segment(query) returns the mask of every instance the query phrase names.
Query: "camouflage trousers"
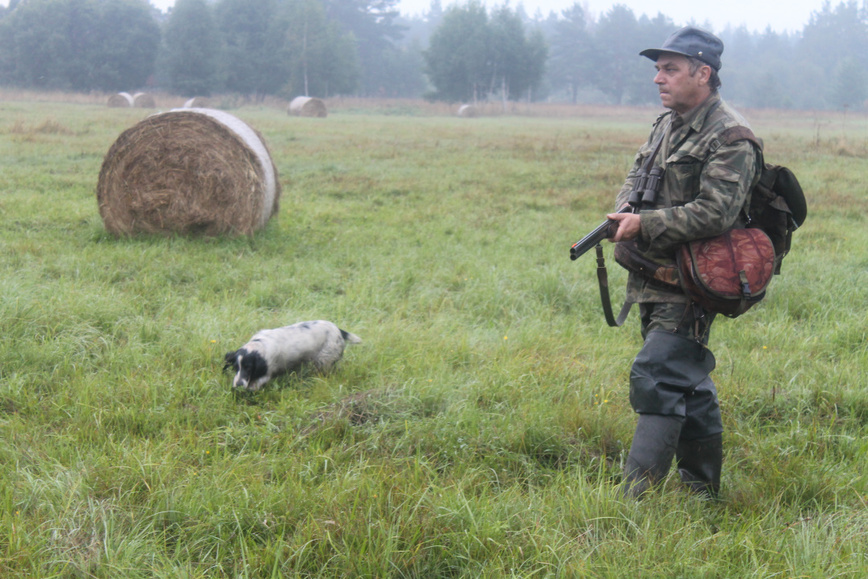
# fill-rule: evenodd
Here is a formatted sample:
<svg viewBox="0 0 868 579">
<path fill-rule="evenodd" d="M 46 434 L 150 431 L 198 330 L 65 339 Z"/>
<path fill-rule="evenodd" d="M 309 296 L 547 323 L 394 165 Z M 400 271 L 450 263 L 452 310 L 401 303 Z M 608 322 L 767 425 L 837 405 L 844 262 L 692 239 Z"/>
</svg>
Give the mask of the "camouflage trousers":
<svg viewBox="0 0 868 579">
<path fill-rule="evenodd" d="M 693 440 L 721 433 L 723 429 L 716 388 L 709 375 L 715 366 L 714 356 L 707 347 L 710 328 L 714 315 L 706 313 L 689 303 L 641 303 L 640 311 L 644 344 L 634 361 L 630 377 L 630 402 L 635 412 L 642 414 L 655 414 L 683 418 L 680 440 Z"/>
</svg>

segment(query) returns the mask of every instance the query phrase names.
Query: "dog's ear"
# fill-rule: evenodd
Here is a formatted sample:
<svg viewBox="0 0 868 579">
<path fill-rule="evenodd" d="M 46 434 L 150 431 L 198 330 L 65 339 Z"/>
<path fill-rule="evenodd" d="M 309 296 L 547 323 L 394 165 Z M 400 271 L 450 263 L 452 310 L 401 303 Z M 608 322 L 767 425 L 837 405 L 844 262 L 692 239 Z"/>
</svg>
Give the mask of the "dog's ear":
<svg viewBox="0 0 868 579">
<path fill-rule="evenodd" d="M 252 357 L 253 359 L 253 367 L 250 373 L 252 377 L 258 378 L 267 375 L 269 369 L 267 363 L 261 356 L 257 355 Z"/>
<path fill-rule="evenodd" d="M 224 361 L 225 361 L 223 369 L 224 371 L 231 368 L 237 372 L 238 370 L 237 354 L 238 350 L 235 351 L 227 352 L 224 357 Z"/>
</svg>

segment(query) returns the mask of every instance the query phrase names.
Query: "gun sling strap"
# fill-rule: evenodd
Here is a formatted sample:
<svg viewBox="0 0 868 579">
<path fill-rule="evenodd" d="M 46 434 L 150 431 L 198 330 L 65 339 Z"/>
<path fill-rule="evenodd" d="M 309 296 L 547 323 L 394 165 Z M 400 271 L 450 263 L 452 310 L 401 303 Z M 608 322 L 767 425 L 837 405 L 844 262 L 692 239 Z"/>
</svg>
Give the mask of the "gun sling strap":
<svg viewBox="0 0 868 579">
<path fill-rule="evenodd" d="M 602 246 L 598 243 L 595 248 L 597 259 L 597 275 L 600 293 L 602 307 L 607 324 L 611 327 L 618 327 L 622 325 L 626 319 L 632 306 L 633 302 L 626 299 L 617 318 L 614 317 L 610 298 L 607 270 Z"/>
<path fill-rule="evenodd" d="M 612 327 L 619 327 L 624 323 L 634 303 L 626 299 L 616 319 L 614 315 L 610 298 L 608 278 L 603 251 L 601 244 L 597 244 L 595 248 L 597 260 L 597 275 L 602 306 L 607 324 Z M 635 212 L 641 206 L 644 184 L 664 141 L 668 138 L 671 130 L 672 120 L 671 115 L 668 123 L 655 142 L 653 150 L 643 165 L 637 179 L 638 183 L 634 183 L 633 189 L 634 193 L 630 198 Z M 638 193 L 638 199 L 635 194 Z"/>
</svg>

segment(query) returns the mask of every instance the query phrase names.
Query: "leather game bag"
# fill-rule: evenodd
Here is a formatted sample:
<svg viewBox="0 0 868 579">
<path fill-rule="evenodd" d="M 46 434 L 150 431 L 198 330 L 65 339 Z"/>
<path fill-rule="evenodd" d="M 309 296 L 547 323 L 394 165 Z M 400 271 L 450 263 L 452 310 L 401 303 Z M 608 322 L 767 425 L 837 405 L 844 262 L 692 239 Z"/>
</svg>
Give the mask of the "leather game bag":
<svg viewBox="0 0 868 579">
<path fill-rule="evenodd" d="M 733 229 L 713 238 L 695 240 L 685 244 L 678 250 L 677 258 L 682 288 L 689 297 L 707 310 L 735 318 L 763 299 L 776 267 L 775 249 L 769 237 L 759 228 L 742 229 Z"/>
</svg>

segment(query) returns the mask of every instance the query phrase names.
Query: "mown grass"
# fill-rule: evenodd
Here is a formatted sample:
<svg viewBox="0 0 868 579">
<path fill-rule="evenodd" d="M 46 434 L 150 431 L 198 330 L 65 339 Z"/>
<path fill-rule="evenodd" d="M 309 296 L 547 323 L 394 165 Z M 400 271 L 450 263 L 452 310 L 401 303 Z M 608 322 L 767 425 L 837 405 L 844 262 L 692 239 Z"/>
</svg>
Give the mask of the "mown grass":
<svg viewBox="0 0 868 579">
<path fill-rule="evenodd" d="M 865 169 L 868 140 L 865 118 L 753 113 L 754 127 L 766 140 L 768 159 L 794 168 L 810 196 L 810 215 L 766 301 L 742 318 L 717 322 L 712 340 L 718 363 L 715 373 L 727 430 L 723 501 L 709 505 L 685 494 L 673 477 L 664 491 L 638 503 L 621 499 L 617 484 L 635 420 L 627 400 L 627 370 L 640 344 L 635 319 L 623 330 L 609 330 L 601 316 L 591 256 L 575 264 L 567 258 L 569 244 L 600 222 L 654 116 L 654 110 L 569 117 L 524 116 L 471 119 L 367 113 L 357 103 L 324 119 L 298 119 L 272 107 L 247 107 L 231 111 L 265 134 L 284 184 L 280 215 L 253 238 L 113 238 L 103 231 L 94 192 L 103 156 L 117 136 L 149 111 L 108 109 L 95 103 L 0 102 L 0 576 L 15 577 L 863 577 L 868 571 L 866 282 Z M 333 374 L 286 376 L 256 395 L 233 395 L 221 358 L 260 328 L 324 317 L 363 337 Z M 625 277 L 609 268 L 616 287 Z"/>
</svg>

